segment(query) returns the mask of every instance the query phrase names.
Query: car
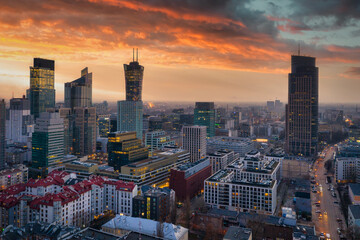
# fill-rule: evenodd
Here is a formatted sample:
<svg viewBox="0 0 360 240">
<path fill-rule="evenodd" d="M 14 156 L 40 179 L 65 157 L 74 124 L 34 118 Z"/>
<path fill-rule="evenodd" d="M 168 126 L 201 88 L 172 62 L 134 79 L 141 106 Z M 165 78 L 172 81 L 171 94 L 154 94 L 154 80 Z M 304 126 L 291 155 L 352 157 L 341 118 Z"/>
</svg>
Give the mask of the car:
<svg viewBox="0 0 360 240">
<path fill-rule="evenodd" d="M 329 232 L 328 234 L 327 232 L 326 237 L 327 239 L 331 239 L 330 236 Z"/>
<path fill-rule="evenodd" d="M 337 232 L 340 236 L 341 232 L 341 229 L 339 228 L 337 228 Z"/>
<path fill-rule="evenodd" d="M 343 221 L 339 218 L 337 218 L 336 220 L 337 222 L 341 222 Z"/>
<path fill-rule="evenodd" d="M 334 204 L 339 204 L 339 202 L 338 201 L 334 201 Z"/>
<path fill-rule="evenodd" d="M 315 190 L 312 191 L 313 193 L 317 193 L 317 191 Z"/>
<path fill-rule="evenodd" d="M 321 211 L 320 210 L 316 210 L 316 213 L 321 213 Z"/>
<path fill-rule="evenodd" d="M 327 211 L 324 211 L 324 215 L 327 215 Z"/>
</svg>

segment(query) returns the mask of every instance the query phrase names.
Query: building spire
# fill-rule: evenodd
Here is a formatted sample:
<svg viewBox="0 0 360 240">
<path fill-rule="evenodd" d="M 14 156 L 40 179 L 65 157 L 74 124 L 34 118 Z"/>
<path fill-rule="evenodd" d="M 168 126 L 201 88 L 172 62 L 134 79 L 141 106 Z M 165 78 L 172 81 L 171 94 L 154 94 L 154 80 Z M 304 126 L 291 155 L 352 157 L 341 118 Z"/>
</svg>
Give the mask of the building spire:
<svg viewBox="0 0 360 240">
<path fill-rule="evenodd" d="M 300 43 L 298 43 L 298 54 L 300 57 Z"/>
<path fill-rule="evenodd" d="M 133 63 L 134 61 L 134 47 L 133 49 Z"/>
<path fill-rule="evenodd" d="M 136 50 L 136 62 L 138 62 L 138 47 Z"/>
</svg>

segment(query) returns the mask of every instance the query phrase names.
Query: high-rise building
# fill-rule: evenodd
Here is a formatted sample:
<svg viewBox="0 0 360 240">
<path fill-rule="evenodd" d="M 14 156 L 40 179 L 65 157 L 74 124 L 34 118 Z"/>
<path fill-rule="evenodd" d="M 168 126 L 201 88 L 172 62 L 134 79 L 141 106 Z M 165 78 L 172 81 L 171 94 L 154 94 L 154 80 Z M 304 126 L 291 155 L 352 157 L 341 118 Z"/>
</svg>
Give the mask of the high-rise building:
<svg viewBox="0 0 360 240">
<path fill-rule="evenodd" d="M 205 126 L 207 127 L 207 137 L 211 137 L 215 136 L 215 115 L 214 102 L 196 102 L 195 108 L 194 111 L 194 125 Z"/>
<path fill-rule="evenodd" d="M 35 130 L 32 136 L 32 168 L 39 170 L 40 174 L 43 176 L 47 174 L 47 168 L 55 166 L 61 164 L 64 158 L 64 121 L 57 112 L 52 113 L 48 112 L 42 112 L 36 120 Z"/>
<path fill-rule="evenodd" d="M 103 137 L 107 138 L 109 133 L 111 132 L 111 123 L 110 114 L 105 114 L 107 115 L 99 115 L 97 116 L 98 134 L 99 137 Z"/>
<path fill-rule="evenodd" d="M 133 53 L 133 61 L 128 64 L 124 64 L 125 79 L 126 87 L 126 101 L 142 101 L 142 86 L 144 70 L 144 67 L 139 64 L 138 59 L 138 53 L 135 62 L 134 55 Z"/>
<path fill-rule="evenodd" d="M 137 134 L 137 138 L 142 139 L 143 135 L 143 113 L 142 90 L 142 85 L 143 79 L 144 67 L 138 63 L 138 57 L 136 57 L 136 62 L 133 54 L 133 61 L 128 64 L 130 65 L 124 64 L 125 79 L 126 91 L 126 101 L 118 101 L 118 117 L 117 119 L 118 123 L 117 127 L 117 131 L 135 131 Z"/>
<path fill-rule="evenodd" d="M 123 132 L 126 131 L 135 131 L 137 135 L 137 138 L 142 139 L 143 119 L 143 103 L 140 101 L 118 101 L 118 115 L 117 122 L 118 124 L 117 131 Z"/>
<path fill-rule="evenodd" d="M 47 108 L 55 108 L 55 99 L 54 76 L 54 60 L 50 60 L 38 58 L 34 58 L 33 67 L 30 67 L 30 87 L 27 92 L 30 103 L 30 110 L 35 119 L 39 116 L 41 112 L 45 112 Z"/>
<path fill-rule="evenodd" d="M 96 107 L 75 107 L 73 110 L 74 125 L 73 126 L 73 154 L 81 156 L 92 155 L 96 150 Z"/>
<path fill-rule="evenodd" d="M 23 96 L 23 98 L 14 98 L 10 100 L 9 118 L 8 123 L 8 128 L 7 128 L 9 132 L 7 134 L 8 139 L 9 139 L 14 142 L 26 142 L 27 140 L 28 135 L 28 131 L 27 127 L 32 123 L 32 120 L 30 112 L 30 101 Z"/>
<path fill-rule="evenodd" d="M 117 132 L 113 133 L 108 133 L 108 147 L 107 145 L 108 152 L 108 165 L 114 167 L 114 169 L 120 171 L 122 166 L 134 162 L 148 158 L 148 149 L 142 146 L 142 141 L 136 137 L 136 132 Z"/>
<path fill-rule="evenodd" d="M 6 125 L 6 104 L 4 99 L 3 98 L 0 102 L 0 169 L 2 169 L 5 167 L 5 163 L 6 155 L 5 157 L 6 145 Z"/>
<path fill-rule="evenodd" d="M 81 77 L 71 82 L 65 83 L 65 106 L 66 108 L 70 108 L 72 109 L 76 107 L 91 107 L 92 105 L 92 73 L 88 73 L 88 69 L 86 66 L 81 72 Z"/>
<path fill-rule="evenodd" d="M 288 81 L 289 85 L 288 96 L 288 103 L 286 107 L 286 147 L 288 153 L 294 155 L 313 156 L 317 154 L 318 134 L 318 69 L 315 64 L 315 58 L 311 57 L 296 55 L 291 56 L 291 72 Z"/>
<path fill-rule="evenodd" d="M 195 162 L 206 156 L 206 127 L 204 126 L 184 126 L 182 129 L 182 145 L 184 149 L 189 151 L 190 155 L 190 160 L 191 162 Z"/>
<path fill-rule="evenodd" d="M 275 110 L 275 102 L 273 101 L 267 101 L 267 110 L 270 111 L 270 112 Z"/>
</svg>

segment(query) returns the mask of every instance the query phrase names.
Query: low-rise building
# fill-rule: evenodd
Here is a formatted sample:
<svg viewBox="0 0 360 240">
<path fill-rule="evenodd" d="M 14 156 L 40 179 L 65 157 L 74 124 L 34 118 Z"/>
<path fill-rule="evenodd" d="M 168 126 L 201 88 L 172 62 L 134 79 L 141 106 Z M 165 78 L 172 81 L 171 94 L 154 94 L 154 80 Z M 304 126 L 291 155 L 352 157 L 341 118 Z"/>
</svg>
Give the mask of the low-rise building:
<svg viewBox="0 0 360 240">
<path fill-rule="evenodd" d="M 214 173 L 220 170 L 222 170 L 226 168 L 229 164 L 235 160 L 239 159 L 240 156 L 239 153 L 235 153 L 234 151 L 231 151 L 223 149 L 223 150 L 216 151 L 207 155 L 211 163 L 212 169 L 212 173 Z"/>
<path fill-rule="evenodd" d="M 211 167 L 209 158 L 204 158 L 193 163 L 186 163 L 178 166 L 178 167 L 171 169 L 170 176 L 170 188 L 174 190 L 178 200 L 183 201 L 187 199 L 187 198 L 191 199 L 192 198 L 203 190 L 204 184 L 204 180 L 211 176 Z"/>
<path fill-rule="evenodd" d="M 162 130 L 158 130 L 158 131 L 147 132 L 145 135 L 145 146 L 148 147 L 150 153 L 153 154 L 151 153 L 155 150 L 162 150 L 165 146 L 174 145 L 175 145 L 175 140 L 171 139 L 170 135 L 167 135 L 166 132 Z"/>
<path fill-rule="evenodd" d="M 190 161 L 190 155 L 188 151 L 181 149 L 171 149 L 166 151 L 153 153 L 155 154 L 148 159 L 132 163 L 121 167 L 121 172 L 119 175 L 119 179 L 128 182 L 133 182 L 139 186 L 148 185 L 152 185 L 164 187 L 169 186 L 170 170 L 171 169 Z"/>
<path fill-rule="evenodd" d="M 0 171 L 0 184 L 1 190 L 8 188 L 10 186 L 20 183 L 26 183 L 28 179 L 28 168 L 24 165 L 20 164 L 15 167 L 10 169 L 7 169 Z"/>
<path fill-rule="evenodd" d="M 348 210 L 348 226 L 351 227 L 360 227 L 360 205 L 349 205 Z"/>
<path fill-rule="evenodd" d="M 350 201 L 352 205 L 360 205 L 360 185 L 359 183 L 355 184 L 352 183 L 348 185 L 349 187 L 349 195 Z"/>
<path fill-rule="evenodd" d="M 238 154 L 242 157 L 246 155 L 245 154 L 255 149 L 254 144 L 254 143 L 250 138 L 230 137 L 213 137 L 215 138 L 211 138 L 207 139 L 207 152 L 212 152 L 221 150 L 225 149 L 230 151 L 234 151 L 236 153 L 240 153 Z"/>
<path fill-rule="evenodd" d="M 223 239 L 224 240 L 252 240 L 252 230 L 248 228 L 237 227 L 235 226 L 230 226 L 225 235 Z"/>
</svg>

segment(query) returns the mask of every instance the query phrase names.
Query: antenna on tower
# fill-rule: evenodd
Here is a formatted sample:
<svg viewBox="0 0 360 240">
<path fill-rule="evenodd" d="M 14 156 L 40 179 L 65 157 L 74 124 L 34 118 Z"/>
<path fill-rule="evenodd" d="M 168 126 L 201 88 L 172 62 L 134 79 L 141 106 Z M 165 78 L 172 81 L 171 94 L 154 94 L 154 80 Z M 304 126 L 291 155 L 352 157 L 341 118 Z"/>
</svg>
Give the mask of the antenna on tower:
<svg viewBox="0 0 360 240">
<path fill-rule="evenodd" d="M 133 49 L 133 63 L 134 61 L 134 47 Z"/>
<path fill-rule="evenodd" d="M 300 57 L 300 43 L 298 43 L 298 54 Z"/>
<path fill-rule="evenodd" d="M 136 60 L 138 63 L 138 49 L 137 47 L 136 54 Z"/>
</svg>

